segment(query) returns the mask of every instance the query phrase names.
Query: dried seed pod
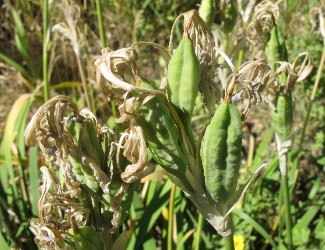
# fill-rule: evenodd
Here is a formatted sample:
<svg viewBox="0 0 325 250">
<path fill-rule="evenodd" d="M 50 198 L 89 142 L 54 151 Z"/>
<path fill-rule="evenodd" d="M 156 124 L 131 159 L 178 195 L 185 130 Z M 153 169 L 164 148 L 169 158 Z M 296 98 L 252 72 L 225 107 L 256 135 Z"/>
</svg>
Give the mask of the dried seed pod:
<svg viewBox="0 0 325 250">
<path fill-rule="evenodd" d="M 207 127 L 202 141 L 200 153 L 204 170 L 206 191 L 220 211 L 224 216 L 228 209 L 227 203 L 232 195 L 235 193 L 239 174 L 240 161 L 241 155 L 242 133 L 242 126 L 240 113 L 235 105 L 226 101 L 224 101 L 217 109 L 210 123 Z"/>
<path fill-rule="evenodd" d="M 291 132 L 293 121 L 293 101 L 291 92 L 287 92 L 289 93 L 282 94 L 282 93 L 277 96 L 275 102 L 275 109 L 272 113 L 272 126 L 282 142 L 286 140 L 290 134 Z"/>
</svg>

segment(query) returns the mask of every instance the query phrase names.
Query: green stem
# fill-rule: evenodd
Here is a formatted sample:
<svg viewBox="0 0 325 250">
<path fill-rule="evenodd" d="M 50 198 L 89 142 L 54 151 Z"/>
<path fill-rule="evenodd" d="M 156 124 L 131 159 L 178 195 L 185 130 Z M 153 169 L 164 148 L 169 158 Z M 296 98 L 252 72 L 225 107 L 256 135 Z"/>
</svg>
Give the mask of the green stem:
<svg viewBox="0 0 325 250">
<path fill-rule="evenodd" d="M 50 94 L 50 88 L 48 78 L 48 0 L 43 0 L 43 72 L 44 92 L 44 102 L 47 102 L 49 98 Z"/>
<path fill-rule="evenodd" d="M 240 50 L 239 50 L 237 62 L 237 69 L 239 69 L 242 64 L 244 56 L 244 50 L 242 49 Z"/>
<path fill-rule="evenodd" d="M 104 48 L 106 47 L 106 41 L 105 28 L 103 22 L 102 7 L 101 0 L 96 0 L 96 7 L 97 17 L 99 29 L 100 38 L 101 42 L 101 47 Z M 114 118 L 117 118 L 116 110 L 116 106 L 114 101 L 112 99 L 111 104 L 112 114 Z"/>
<path fill-rule="evenodd" d="M 197 250 L 201 249 L 200 248 L 200 245 L 201 233 L 203 225 L 204 220 L 202 215 L 200 212 L 199 214 L 197 227 L 194 237 L 195 237 L 194 242 L 194 248 L 192 249 Z"/>
<path fill-rule="evenodd" d="M 173 183 L 171 188 L 170 195 L 169 209 L 168 220 L 168 227 L 167 244 L 167 248 L 168 250 L 172 250 L 174 249 L 173 238 L 173 228 L 174 224 L 173 223 L 174 209 L 174 205 L 176 189 L 176 185 L 174 184 Z"/>
<path fill-rule="evenodd" d="M 89 94 L 86 81 L 85 73 L 82 66 L 80 58 L 77 55 L 77 61 L 80 74 L 85 96 L 86 104 L 90 110 L 94 113 L 95 111 L 94 105 L 93 101 L 90 100 L 90 96 L 93 96 Z"/>
<path fill-rule="evenodd" d="M 281 180 L 281 184 L 283 187 L 283 192 L 285 207 L 286 226 L 286 230 L 288 243 L 288 249 L 292 249 L 293 244 L 292 237 L 292 225 L 291 216 L 290 199 L 288 183 L 288 175 L 282 175 Z"/>
<path fill-rule="evenodd" d="M 102 49 L 106 47 L 106 39 L 104 25 L 103 26 L 102 9 L 101 0 L 96 0 L 96 9 L 98 22 L 100 38 L 101 42 Z"/>
<path fill-rule="evenodd" d="M 282 192 L 282 196 L 284 203 L 285 210 L 286 224 L 286 229 L 288 248 L 292 250 L 292 228 L 290 202 L 290 193 L 288 182 L 288 152 L 283 152 L 282 145 L 282 143 L 277 135 L 276 136 L 278 146 L 279 164 L 280 171 L 281 175 L 281 183 L 280 192 Z M 282 200 L 280 199 L 279 198 L 280 209 L 282 205 Z M 278 216 L 281 216 L 281 212 L 280 215 Z"/>
<path fill-rule="evenodd" d="M 225 246 L 226 250 L 235 250 L 234 241 L 233 239 L 233 235 L 229 236 L 231 237 L 226 237 L 224 238 Z"/>
</svg>

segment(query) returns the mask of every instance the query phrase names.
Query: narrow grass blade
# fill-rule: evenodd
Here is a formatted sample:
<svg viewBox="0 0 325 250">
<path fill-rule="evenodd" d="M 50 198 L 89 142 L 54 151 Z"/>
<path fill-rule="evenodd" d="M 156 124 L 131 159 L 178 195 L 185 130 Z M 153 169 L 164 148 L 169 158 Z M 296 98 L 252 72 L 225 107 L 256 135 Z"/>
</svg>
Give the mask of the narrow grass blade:
<svg viewBox="0 0 325 250">
<path fill-rule="evenodd" d="M 32 81 L 34 80 L 34 78 L 22 65 L 18 63 L 10 57 L 6 55 L 0 51 L 0 59 L 1 59 L 11 66 L 15 68 L 18 71 L 25 77 Z"/>
<path fill-rule="evenodd" d="M 37 147 L 31 147 L 29 151 L 29 176 L 30 188 L 31 204 L 33 216 L 38 217 L 38 202 L 40 195 L 38 191 L 39 185 L 40 175 L 39 173 L 38 162 Z"/>
<path fill-rule="evenodd" d="M 1 232 L 0 235 L 0 245 L 2 250 L 10 250 L 10 247 L 8 246 L 6 241 Z"/>
<path fill-rule="evenodd" d="M 29 94 L 23 94 L 17 99 L 11 109 L 7 118 L 5 127 L 4 132 L 4 137 L 0 147 L 0 154 L 5 156 L 5 165 L 9 175 L 10 180 L 13 190 L 14 194 L 12 194 L 16 197 L 18 197 L 18 193 L 17 184 L 15 178 L 14 169 L 12 163 L 11 145 L 12 145 L 17 134 L 17 131 L 15 131 L 15 126 L 12 125 L 16 123 L 18 118 L 21 110 L 29 99 L 31 95 Z M 6 183 L 2 182 L 4 186 L 4 190 L 8 190 L 8 186 Z M 1 176 L 2 181 L 6 181 L 4 176 Z M 5 171 L 1 171 L 4 173 L 5 175 Z"/>
<path fill-rule="evenodd" d="M 138 222 L 138 226 L 134 234 L 131 239 L 128 249 L 140 249 L 143 245 L 146 240 L 148 234 L 156 222 L 161 213 L 163 208 L 165 207 L 168 202 L 169 197 L 169 193 L 171 186 L 171 181 L 166 181 L 164 185 L 159 189 L 155 196 L 145 209 L 143 214 L 144 214 Z"/>
</svg>

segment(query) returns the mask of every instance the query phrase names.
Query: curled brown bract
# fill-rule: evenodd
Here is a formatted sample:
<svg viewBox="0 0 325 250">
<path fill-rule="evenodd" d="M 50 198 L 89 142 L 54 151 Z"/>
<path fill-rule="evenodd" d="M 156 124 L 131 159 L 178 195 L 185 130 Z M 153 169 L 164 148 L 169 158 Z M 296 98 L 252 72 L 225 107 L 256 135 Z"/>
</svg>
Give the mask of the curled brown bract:
<svg viewBox="0 0 325 250">
<path fill-rule="evenodd" d="M 116 157 L 117 159 L 117 165 L 121 173 L 121 177 L 124 182 L 130 183 L 141 180 L 145 176 L 153 172 L 154 168 L 148 165 L 147 156 L 147 150 L 146 143 L 141 126 L 132 126 L 124 132 L 121 135 L 118 145 Z M 123 148 L 123 156 L 131 163 L 126 166 L 124 170 L 121 169 L 120 163 L 119 158 L 120 160 L 120 152 Z"/>
</svg>

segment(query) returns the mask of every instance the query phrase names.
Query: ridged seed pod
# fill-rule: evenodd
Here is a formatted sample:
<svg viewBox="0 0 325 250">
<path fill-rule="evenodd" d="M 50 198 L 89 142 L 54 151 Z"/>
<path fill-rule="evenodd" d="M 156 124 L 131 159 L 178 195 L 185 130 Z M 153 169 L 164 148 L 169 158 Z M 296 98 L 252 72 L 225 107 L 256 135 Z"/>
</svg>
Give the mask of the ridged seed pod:
<svg viewBox="0 0 325 250">
<path fill-rule="evenodd" d="M 279 94 L 276 99 L 275 101 L 275 105 L 276 109 L 272 112 L 272 126 L 282 142 L 286 140 L 290 134 L 291 132 L 293 121 L 293 104 L 292 95 L 290 91 L 289 93 L 283 94 Z"/>
<path fill-rule="evenodd" d="M 186 116 L 190 116 L 193 111 L 196 98 L 198 94 L 198 89 L 201 76 L 200 77 L 201 71 L 200 64 L 195 52 L 192 42 L 187 36 L 183 36 L 183 38 L 180 43 L 178 47 L 174 53 L 169 63 L 168 68 L 168 72 L 167 76 L 168 80 L 168 95 L 171 102 Z"/>
<path fill-rule="evenodd" d="M 280 29 L 276 26 L 274 27 L 273 27 L 271 31 L 269 40 L 266 45 L 265 50 L 265 54 L 269 63 L 273 63 L 279 61 L 286 61 L 288 60 L 288 56 L 286 48 L 285 41 Z"/>
<path fill-rule="evenodd" d="M 161 165 L 168 172 L 186 181 L 185 173 L 188 163 L 179 143 L 179 134 L 174 120 L 166 104 L 167 100 L 163 97 L 157 96 L 148 102 L 138 110 L 136 118 L 138 124 L 143 128 L 144 136 L 148 143 L 148 147 L 152 153 L 154 158 L 160 166 Z M 149 89 L 152 88 L 148 83 L 143 83 L 142 86 Z M 189 184 L 186 188 L 190 188 Z"/>
<path fill-rule="evenodd" d="M 226 102 L 223 102 L 217 109 L 210 123 L 207 127 L 202 141 L 200 155 L 201 153 L 202 165 L 204 170 L 205 182 L 205 186 L 208 194 L 217 206 L 221 213 L 225 214 L 228 208 L 227 203 L 229 199 L 234 193 L 236 189 L 239 172 L 241 155 L 242 135 L 242 128 L 241 117 L 239 112 L 234 104 Z"/>
</svg>

